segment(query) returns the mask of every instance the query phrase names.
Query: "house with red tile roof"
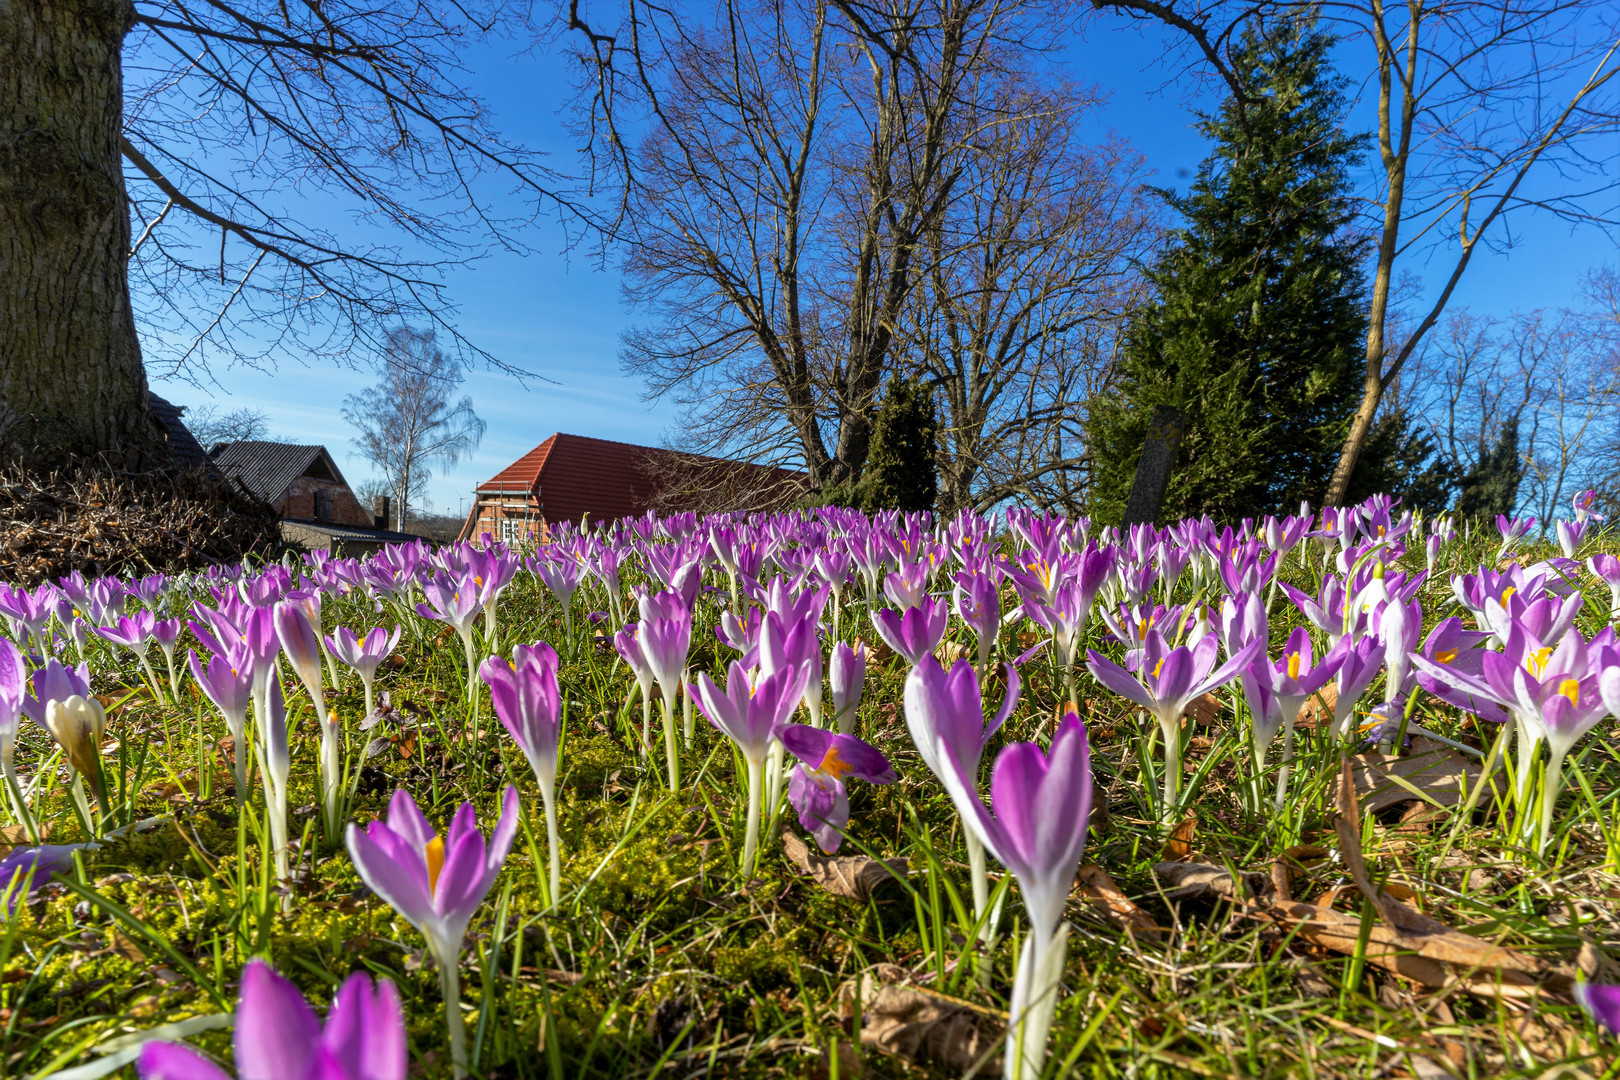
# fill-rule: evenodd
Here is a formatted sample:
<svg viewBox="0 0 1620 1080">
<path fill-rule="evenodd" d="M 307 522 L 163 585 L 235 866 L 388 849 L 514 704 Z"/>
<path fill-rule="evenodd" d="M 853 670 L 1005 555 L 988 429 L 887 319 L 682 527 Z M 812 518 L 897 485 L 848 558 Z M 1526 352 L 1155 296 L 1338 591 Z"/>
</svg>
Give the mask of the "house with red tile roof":
<svg viewBox="0 0 1620 1080">
<path fill-rule="evenodd" d="M 544 536 L 547 526 L 567 521 L 577 524 L 587 517 L 594 523 L 641 515 L 653 510 L 661 514 L 686 510 L 775 509 L 798 497 L 803 488 L 803 474 L 770 467 L 558 432 L 475 489 L 474 505 L 461 534 L 467 539 L 486 532 L 507 541 Z"/>
</svg>

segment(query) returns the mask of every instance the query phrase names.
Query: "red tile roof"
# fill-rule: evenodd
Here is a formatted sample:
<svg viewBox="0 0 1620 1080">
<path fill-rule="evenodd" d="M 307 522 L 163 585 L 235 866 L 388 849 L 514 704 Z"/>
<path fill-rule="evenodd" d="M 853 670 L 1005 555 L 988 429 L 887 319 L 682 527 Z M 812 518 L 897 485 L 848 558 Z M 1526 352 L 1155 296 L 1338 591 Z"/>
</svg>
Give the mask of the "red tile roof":
<svg viewBox="0 0 1620 1080">
<path fill-rule="evenodd" d="M 578 521 L 587 513 L 594 522 L 644 514 L 654 508 L 672 467 L 685 473 L 708 464 L 753 472 L 767 467 L 682 455 L 667 450 L 568 434 L 556 433 L 475 490 L 485 495 L 529 493 L 537 497 L 542 515 L 547 522 Z M 771 469 L 772 479 L 784 482 L 796 479 L 793 473 Z M 661 479 L 650 474 L 655 468 L 664 475 Z"/>
</svg>

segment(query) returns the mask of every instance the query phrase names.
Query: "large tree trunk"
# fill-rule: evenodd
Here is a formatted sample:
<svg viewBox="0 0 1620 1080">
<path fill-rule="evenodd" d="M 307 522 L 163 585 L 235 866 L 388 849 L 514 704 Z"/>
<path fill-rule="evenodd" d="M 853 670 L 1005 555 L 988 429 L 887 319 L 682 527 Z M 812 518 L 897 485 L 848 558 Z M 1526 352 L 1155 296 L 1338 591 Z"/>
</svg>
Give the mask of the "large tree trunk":
<svg viewBox="0 0 1620 1080">
<path fill-rule="evenodd" d="M 102 456 L 115 467 L 135 469 L 171 460 L 160 428 L 148 407 L 146 382 L 129 296 L 127 270 L 131 234 L 119 146 L 122 117 L 121 45 L 135 13 L 130 0 L 0 0 L 0 455 L 45 468 L 78 457 Z"/>
</svg>

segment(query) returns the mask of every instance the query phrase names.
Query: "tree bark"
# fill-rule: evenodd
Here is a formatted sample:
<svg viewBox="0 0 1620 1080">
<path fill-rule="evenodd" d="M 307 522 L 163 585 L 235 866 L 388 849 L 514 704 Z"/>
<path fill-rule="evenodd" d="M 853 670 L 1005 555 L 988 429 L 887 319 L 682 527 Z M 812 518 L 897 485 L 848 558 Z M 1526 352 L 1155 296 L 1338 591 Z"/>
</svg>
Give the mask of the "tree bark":
<svg viewBox="0 0 1620 1080">
<path fill-rule="evenodd" d="M 172 461 L 162 430 L 151 411 L 127 282 L 131 232 L 119 144 L 123 112 L 121 46 L 135 16 L 131 0 L 0 0 L 0 455 L 43 469 L 79 458 L 100 456 L 115 468 L 138 469 Z"/>
</svg>

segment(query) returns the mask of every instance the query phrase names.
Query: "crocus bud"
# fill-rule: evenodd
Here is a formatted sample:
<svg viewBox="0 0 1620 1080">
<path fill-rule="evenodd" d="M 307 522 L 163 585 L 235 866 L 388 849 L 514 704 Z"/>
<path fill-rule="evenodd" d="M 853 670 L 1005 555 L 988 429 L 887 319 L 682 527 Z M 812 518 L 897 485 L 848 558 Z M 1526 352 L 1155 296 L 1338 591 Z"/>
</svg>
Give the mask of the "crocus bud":
<svg viewBox="0 0 1620 1080">
<path fill-rule="evenodd" d="M 854 731 L 858 709 L 863 693 L 866 664 L 865 647 L 853 648 L 845 642 L 839 642 L 833 648 L 830 667 L 830 680 L 834 711 L 840 733 L 848 735 Z"/>
<path fill-rule="evenodd" d="M 298 601 L 284 601 L 277 604 L 274 610 L 274 623 L 276 635 L 295 673 L 308 692 L 314 705 L 317 717 L 325 714 L 322 674 L 322 661 L 317 638 L 304 607 Z"/>
<path fill-rule="evenodd" d="M 99 767 L 99 755 L 106 724 L 105 711 L 99 702 L 76 694 L 60 700 L 51 700 L 46 704 L 45 725 L 62 748 L 71 767 L 86 778 L 103 812 L 107 811 Z"/>
</svg>

